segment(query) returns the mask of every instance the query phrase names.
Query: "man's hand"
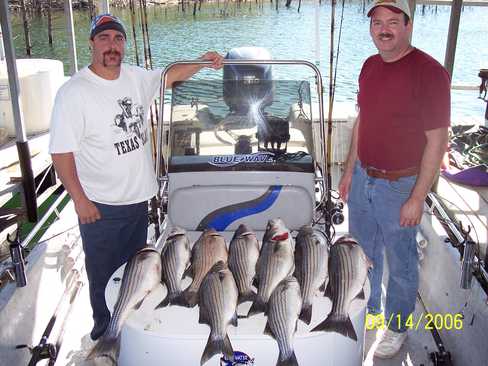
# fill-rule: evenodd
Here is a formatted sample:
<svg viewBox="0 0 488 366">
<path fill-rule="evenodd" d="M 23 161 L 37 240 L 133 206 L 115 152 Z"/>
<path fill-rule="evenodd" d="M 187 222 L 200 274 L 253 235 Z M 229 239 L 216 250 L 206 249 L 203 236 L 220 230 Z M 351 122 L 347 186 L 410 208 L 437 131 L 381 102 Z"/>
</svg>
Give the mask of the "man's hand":
<svg viewBox="0 0 488 366">
<path fill-rule="evenodd" d="M 422 217 L 424 205 L 424 200 L 412 197 L 411 197 L 402 205 L 400 212 L 400 226 L 405 227 L 410 226 L 414 226 L 419 225 Z"/>
<path fill-rule="evenodd" d="M 224 57 L 222 56 L 218 53 L 214 51 L 209 51 L 200 57 L 200 60 L 206 61 L 210 61 L 213 63 L 210 67 L 214 69 L 218 69 L 222 68 L 223 64 Z"/>
<path fill-rule="evenodd" d="M 74 202 L 75 206 L 75 210 L 77 214 L 81 224 L 86 224 L 93 223 L 101 218 L 101 215 L 98 209 L 93 202 L 86 198 L 84 198 Z"/>
<path fill-rule="evenodd" d="M 341 198 L 344 202 L 347 202 L 350 189 L 352 180 L 352 172 L 350 172 L 346 170 L 343 174 L 341 178 L 338 186 L 339 194 Z"/>
</svg>

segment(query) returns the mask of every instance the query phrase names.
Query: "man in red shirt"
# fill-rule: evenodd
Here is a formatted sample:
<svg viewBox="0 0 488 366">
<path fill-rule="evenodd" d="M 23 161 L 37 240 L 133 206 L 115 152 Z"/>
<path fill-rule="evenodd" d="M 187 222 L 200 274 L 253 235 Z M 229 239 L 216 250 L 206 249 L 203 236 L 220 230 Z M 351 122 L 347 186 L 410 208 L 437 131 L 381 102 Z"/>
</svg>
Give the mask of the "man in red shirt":
<svg viewBox="0 0 488 366">
<path fill-rule="evenodd" d="M 407 322 L 415 307 L 418 284 L 418 260 L 416 244 L 416 231 L 422 216 L 425 199 L 439 170 L 440 164 L 448 142 L 448 129 L 450 122 L 450 79 L 446 70 L 430 56 L 411 45 L 412 26 L 411 15 L 407 0 L 375 0 L 367 14 L 370 19 L 370 34 L 379 53 L 368 58 L 363 65 L 359 79 L 359 114 L 354 127 L 351 146 L 343 175 L 339 184 L 340 196 L 348 202 L 351 234 L 357 238 L 374 265 L 369 277 L 372 289 L 368 305 L 369 314 L 381 314 L 381 288 L 383 269 L 383 250 L 387 257 L 389 268 L 389 278 L 385 304 L 385 320 L 393 319 L 385 333 L 375 352 L 375 356 L 388 359 L 398 352 L 406 338 Z"/>
</svg>

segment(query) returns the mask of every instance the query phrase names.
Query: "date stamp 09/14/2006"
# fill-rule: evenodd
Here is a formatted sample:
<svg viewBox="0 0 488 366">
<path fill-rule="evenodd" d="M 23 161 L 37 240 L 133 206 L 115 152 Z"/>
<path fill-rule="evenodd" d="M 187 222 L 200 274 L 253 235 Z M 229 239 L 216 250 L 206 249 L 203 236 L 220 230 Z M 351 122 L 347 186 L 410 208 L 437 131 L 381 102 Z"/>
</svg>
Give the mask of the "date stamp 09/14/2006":
<svg viewBox="0 0 488 366">
<path fill-rule="evenodd" d="M 421 329 L 428 330 L 462 330 L 464 317 L 461 313 L 454 314 L 448 313 L 444 314 L 438 313 L 421 313 L 417 315 L 411 314 L 404 320 L 400 314 L 391 314 L 388 318 L 383 314 L 370 314 L 366 314 L 365 325 L 366 330 L 383 330 L 392 327 L 398 327 L 398 329 L 403 322 L 406 328 L 412 330 L 417 330 Z"/>
</svg>

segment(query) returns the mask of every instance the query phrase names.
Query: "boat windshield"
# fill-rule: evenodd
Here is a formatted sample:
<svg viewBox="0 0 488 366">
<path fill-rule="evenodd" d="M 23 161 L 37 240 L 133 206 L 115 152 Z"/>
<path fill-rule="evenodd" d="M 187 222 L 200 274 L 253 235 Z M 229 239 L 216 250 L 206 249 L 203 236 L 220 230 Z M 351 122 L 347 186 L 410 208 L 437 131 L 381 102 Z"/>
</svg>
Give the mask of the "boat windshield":
<svg viewBox="0 0 488 366">
<path fill-rule="evenodd" d="M 308 155 L 313 152 L 312 131 L 312 117 L 309 81 L 263 80 L 190 80 L 173 85 L 171 100 L 170 154 L 172 158 L 196 156 L 214 156 L 264 154 L 276 155 L 303 153 Z"/>
</svg>

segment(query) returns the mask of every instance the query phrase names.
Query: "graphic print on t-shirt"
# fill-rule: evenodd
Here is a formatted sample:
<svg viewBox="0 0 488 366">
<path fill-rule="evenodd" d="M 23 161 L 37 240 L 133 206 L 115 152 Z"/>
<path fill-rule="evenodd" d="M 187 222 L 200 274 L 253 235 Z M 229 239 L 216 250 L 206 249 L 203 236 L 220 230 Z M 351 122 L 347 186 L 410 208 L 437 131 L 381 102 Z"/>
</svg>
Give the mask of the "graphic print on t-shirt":
<svg viewBox="0 0 488 366">
<path fill-rule="evenodd" d="M 117 151 L 118 155 L 125 154 L 129 152 L 140 148 L 141 145 L 145 145 L 147 141 L 147 132 L 145 124 L 144 111 L 143 106 L 133 103 L 132 99 L 126 96 L 125 98 L 116 100 L 121 109 L 121 113 L 117 114 L 114 119 L 114 125 L 123 131 L 118 131 L 125 134 L 125 139 L 114 143 L 114 145 Z"/>
</svg>

